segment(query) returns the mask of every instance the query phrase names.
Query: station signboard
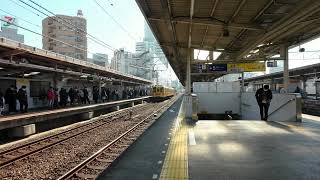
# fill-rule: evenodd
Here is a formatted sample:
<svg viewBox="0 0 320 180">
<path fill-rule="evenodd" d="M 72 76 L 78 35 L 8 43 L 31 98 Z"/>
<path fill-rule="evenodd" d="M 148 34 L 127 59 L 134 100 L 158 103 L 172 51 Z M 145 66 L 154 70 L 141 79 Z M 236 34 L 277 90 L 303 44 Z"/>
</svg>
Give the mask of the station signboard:
<svg viewBox="0 0 320 180">
<path fill-rule="evenodd" d="M 208 71 L 211 72 L 227 72 L 227 66 L 228 68 L 227 64 L 212 64 L 208 65 Z"/>
<path fill-rule="evenodd" d="M 267 67 L 277 67 L 277 61 L 268 61 L 267 63 Z"/>
<path fill-rule="evenodd" d="M 198 64 L 197 67 L 198 73 L 202 73 L 202 72 L 206 71 L 206 66 L 203 64 Z"/>
<path fill-rule="evenodd" d="M 232 73 L 251 72 L 263 72 L 267 69 L 266 68 L 265 62 L 254 62 L 250 63 L 237 63 L 219 64 L 211 64 L 207 65 L 208 71 L 209 72 L 225 72 Z M 206 65 L 198 64 L 197 64 L 197 69 L 199 73 L 204 72 L 202 71 L 206 69 L 205 66 Z"/>
<path fill-rule="evenodd" d="M 266 70 L 265 63 L 263 62 L 254 62 L 252 63 L 234 63 L 228 64 L 228 72 L 232 73 L 249 72 L 257 72 L 264 71 Z"/>
</svg>

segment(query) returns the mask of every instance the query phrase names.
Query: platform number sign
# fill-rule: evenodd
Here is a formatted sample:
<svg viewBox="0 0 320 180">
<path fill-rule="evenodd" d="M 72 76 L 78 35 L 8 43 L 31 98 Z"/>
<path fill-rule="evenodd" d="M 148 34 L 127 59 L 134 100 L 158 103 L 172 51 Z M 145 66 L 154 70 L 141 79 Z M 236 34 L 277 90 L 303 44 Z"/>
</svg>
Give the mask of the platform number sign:
<svg viewBox="0 0 320 180">
<path fill-rule="evenodd" d="M 277 61 L 268 61 L 267 63 L 267 67 L 277 67 Z"/>
</svg>

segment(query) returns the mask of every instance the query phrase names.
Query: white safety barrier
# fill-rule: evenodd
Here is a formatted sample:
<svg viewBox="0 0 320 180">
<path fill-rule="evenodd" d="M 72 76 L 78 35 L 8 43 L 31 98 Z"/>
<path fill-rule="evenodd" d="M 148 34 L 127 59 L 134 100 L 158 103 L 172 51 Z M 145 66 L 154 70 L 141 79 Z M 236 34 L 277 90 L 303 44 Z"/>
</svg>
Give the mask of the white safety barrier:
<svg viewBox="0 0 320 180">
<path fill-rule="evenodd" d="M 233 114 L 240 114 L 240 93 L 222 93 L 224 92 L 212 93 L 198 92 L 197 95 L 199 103 L 198 107 L 198 111 L 199 113 L 218 114 L 224 114 L 226 110 L 227 111 L 232 111 Z"/>
<path fill-rule="evenodd" d="M 227 111 L 232 111 L 233 114 L 240 114 L 240 83 L 238 82 L 194 82 L 193 85 L 193 91 L 197 96 L 199 104 L 198 105 L 198 113 L 219 114 L 223 114 Z"/>
<path fill-rule="evenodd" d="M 299 116 L 301 113 L 301 109 L 299 109 L 299 104 L 301 104 L 301 102 L 297 94 L 273 94 L 273 98 L 270 104 L 269 111 L 269 115 L 268 120 L 277 121 L 299 121 Z M 242 119 L 251 120 L 255 120 L 260 119 L 260 114 L 259 107 L 256 100 L 255 95 L 255 93 L 242 93 L 241 100 L 241 111 Z"/>
<path fill-rule="evenodd" d="M 241 117 L 241 119 L 248 120 L 257 120 L 261 119 L 260 114 L 259 107 L 255 97 L 255 93 L 251 92 L 240 93 L 240 86 L 239 82 L 225 82 L 221 83 L 213 82 L 193 82 L 193 92 L 196 94 L 198 101 L 197 105 L 198 113 L 217 114 L 223 114 L 227 111 L 232 111 L 232 114 L 239 114 Z M 273 98 L 270 105 L 269 110 L 269 120 L 278 121 L 301 121 L 301 98 L 299 94 L 273 94 Z"/>
</svg>

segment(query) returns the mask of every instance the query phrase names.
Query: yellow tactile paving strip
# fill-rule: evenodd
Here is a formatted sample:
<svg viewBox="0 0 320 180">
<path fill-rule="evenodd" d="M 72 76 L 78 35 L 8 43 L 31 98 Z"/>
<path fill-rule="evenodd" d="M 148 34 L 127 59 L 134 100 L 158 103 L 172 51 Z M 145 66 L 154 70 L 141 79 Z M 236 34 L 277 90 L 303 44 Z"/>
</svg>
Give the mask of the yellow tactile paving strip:
<svg viewBox="0 0 320 180">
<path fill-rule="evenodd" d="M 184 126 L 182 119 L 183 120 L 182 116 L 179 116 L 177 120 L 177 125 L 175 133 L 173 135 L 169 145 L 165 159 L 163 164 L 162 169 L 159 180 L 181 180 L 188 179 L 188 161 L 187 138 L 188 128 L 185 124 Z"/>
</svg>

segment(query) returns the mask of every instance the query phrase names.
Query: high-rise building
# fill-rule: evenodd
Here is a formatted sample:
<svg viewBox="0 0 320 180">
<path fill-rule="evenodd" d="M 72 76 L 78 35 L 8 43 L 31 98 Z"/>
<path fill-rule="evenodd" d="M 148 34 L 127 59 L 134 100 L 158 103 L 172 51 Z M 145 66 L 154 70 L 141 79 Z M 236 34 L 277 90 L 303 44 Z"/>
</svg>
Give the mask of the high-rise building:
<svg viewBox="0 0 320 180">
<path fill-rule="evenodd" d="M 133 53 L 125 51 L 123 48 L 119 50 L 114 52 L 114 55 L 111 61 L 111 63 L 110 68 L 113 69 L 117 70 L 121 72 L 137 76 L 143 78 L 151 80 L 154 66 L 153 65 L 152 58 L 149 57 L 149 53 L 148 52 L 142 53 Z"/>
<path fill-rule="evenodd" d="M 17 24 L 17 22 L 16 18 L 9 16 L 2 16 L 1 19 L 4 20 L 4 21 L 1 21 L 1 26 L 0 37 L 2 37 L 16 41 L 22 43 L 24 43 L 24 36 L 20 34 L 18 34 L 18 28 L 15 26 L 13 25 Z"/>
<path fill-rule="evenodd" d="M 140 54 L 148 51 L 150 56 L 154 59 L 156 60 L 157 59 L 163 64 L 166 66 L 168 66 L 168 62 L 162 50 L 152 33 L 148 25 L 145 22 L 144 27 L 144 37 L 142 42 L 137 42 L 136 45 L 136 52 L 137 54 L 141 53 Z"/>
<path fill-rule="evenodd" d="M 93 54 L 92 58 L 88 58 L 88 61 L 93 63 L 97 65 L 99 65 L 105 67 L 109 65 L 108 60 L 108 56 L 109 55 L 100 53 L 97 53 Z"/>
<path fill-rule="evenodd" d="M 75 58 L 83 60 L 87 60 L 87 39 L 86 34 L 87 30 L 86 25 L 87 27 L 86 19 L 84 18 L 81 10 L 78 10 L 77 16 L 73 16 L 59 15 L 54 16 L 45 18 L 42 22 L 43 32 L 44 37 L 43 38 L 43 49 L 49 50 L 54 52 Z"/>
</svg>

